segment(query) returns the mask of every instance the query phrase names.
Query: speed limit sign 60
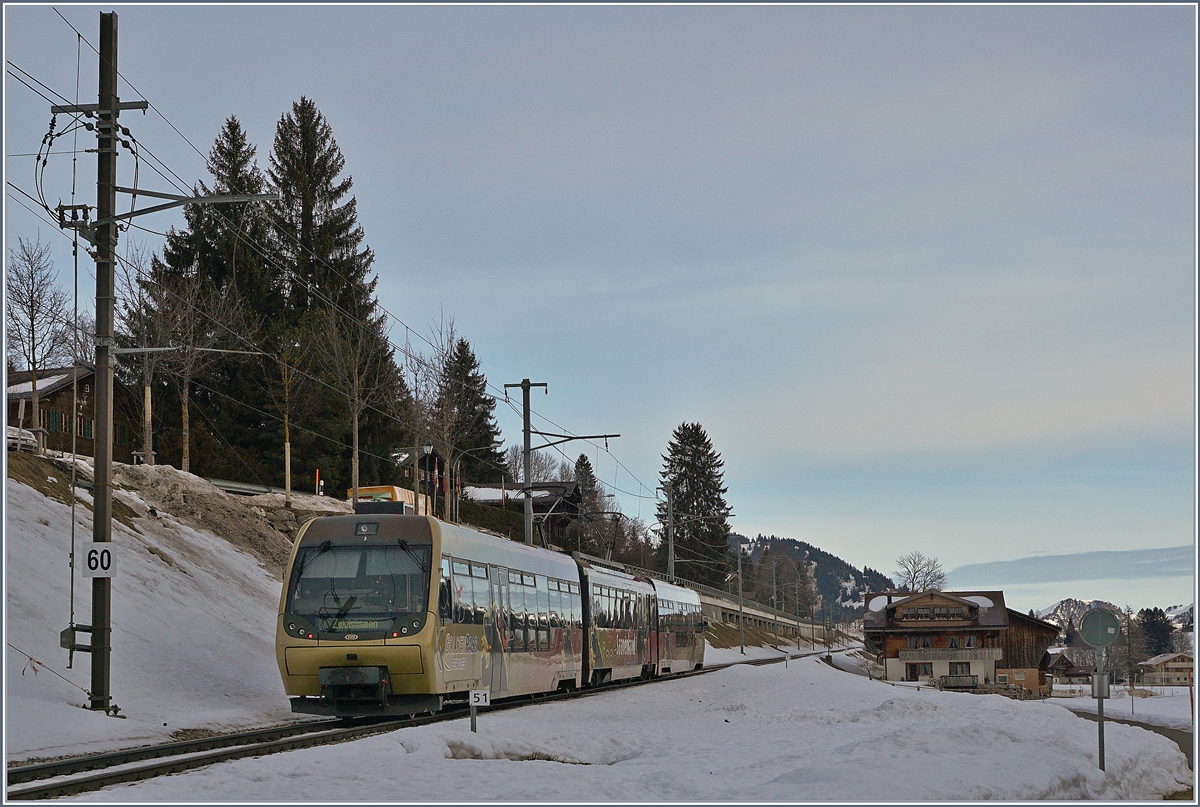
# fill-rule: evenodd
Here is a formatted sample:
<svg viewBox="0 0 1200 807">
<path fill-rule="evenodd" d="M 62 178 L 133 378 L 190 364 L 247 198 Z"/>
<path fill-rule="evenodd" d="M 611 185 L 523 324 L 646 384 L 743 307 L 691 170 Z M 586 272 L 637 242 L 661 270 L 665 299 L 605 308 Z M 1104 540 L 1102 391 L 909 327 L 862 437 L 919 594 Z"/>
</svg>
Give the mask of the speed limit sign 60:
<svg viewBox="0 0 1200 807">
<path fill-rule="evenodd" d="M 115 573 L 115 566 L 116 546 L 110 542 L 92 542 L 83 545 L 82 556 L 77 558 L 77 562 L 82 568 L 82 575 L 86 578 L 112 578 Z"/>
</svg>

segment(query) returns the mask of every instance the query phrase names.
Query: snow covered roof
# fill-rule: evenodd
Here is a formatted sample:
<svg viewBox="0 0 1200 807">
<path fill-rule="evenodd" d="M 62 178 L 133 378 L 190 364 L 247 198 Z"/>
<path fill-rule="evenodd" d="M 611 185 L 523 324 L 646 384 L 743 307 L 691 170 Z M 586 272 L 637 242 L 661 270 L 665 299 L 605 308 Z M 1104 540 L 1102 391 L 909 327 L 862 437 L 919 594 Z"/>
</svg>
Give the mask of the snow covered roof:
<svg viewBox="0 0 1200 807">
<path fill-rule="evenodd" d="M 70 380 L 70 374 L 69 369 L 67 372 L 54 375 L 43 375 L 38 378 L 38 386 L 39 394 L 45 394 L 65 382 Z M 31 396 L 33 384 L 32 379 L 12 384 L 7 387 L 7 393 L 11 396 Z M 28 377 L 28 373 L 23 374 Z"/>
<path fill-rule="evenodd" d="M 1003 628 L 1008 626 L 1008 612 L 1004 602 L 1003 591 L 970 591 L 950 592 L 933 590 L 913 593 L 909 592 L 885 592 L 865 595 L 864 599 L 868 606 L 864 614 L 864 629 L 881 630 L 887 628 L 887 612 L 902 604 L 930 595 L 935 595 L 953 601 L 961 602 L 965 605 L 978 608 L 978 617 L 975 627 L 996 627 Z"/>
<path fill-rule="evenodd" d="M 1139 663 L 1139 666 L 1153 667 L 1171 660 L 1182 657 L 1190 661 L 1192 660 L 1191 654 L 1185 653 L 1167 653 L 1157 655 Z"/>
</svg>

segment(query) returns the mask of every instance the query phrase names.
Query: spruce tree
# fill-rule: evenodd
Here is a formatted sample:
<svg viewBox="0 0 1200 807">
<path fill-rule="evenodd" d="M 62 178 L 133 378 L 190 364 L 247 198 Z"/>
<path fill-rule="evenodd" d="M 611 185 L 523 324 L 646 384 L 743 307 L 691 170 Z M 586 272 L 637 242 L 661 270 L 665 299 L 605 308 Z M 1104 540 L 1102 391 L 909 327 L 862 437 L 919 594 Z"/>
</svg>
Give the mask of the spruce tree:
<svg viewBox="0 0 1200 807">
<path fill-rule="evenodd" d="M 674 501 L 676 572 L 681 577 L 719 587 L 733 568 L 733 561 L 728 546 L 727 538 L 730 531 L 727 520 L 729 507 L 725 499 L 727 489 L 723 484 L 723 462 L 700 423 L 684 423 L 676 428 L 663 458 L 664 466 L 660 476 L 663 486 L 672 486 Z M 658 504 L 658 519 L 664 526 L 667 521 L 666 502 Z M 660 549 L 666 551 L 666 540 Z"/>
<path fill-rule="evenodd" d="M 1172 644 L 1171 637 L 1173 627 L 1169 619 L 1161 608 L 1142 608 L 1138 613 L 1138 622 L 1144 636 L 1146 652 L 1151 656 L 1170 652 Z"/>
<path fill-rule="evenodd" d="M 365 233 L 357 222 L 356 199 L 348 195 L 354 183 L 350 176 L 341 177 L 346 161 L 333 136 L 332 127 L 310 99 L 302 96 L 278 122 L 267 174 L 273 187 L 280 193 L 280 200 L 272 204 L 272 223 L 277 249 L 289 271 L 288 284 L 290 308 L 296 317 L 316 306 L 334 305 L 348 312 L 368 311 L 377 280 L 367 277 L 375 256 L 364 243 Z"/>
<path fill-rule="evenodd" d="M 505 459 L 498 447 L 500 432 L 494 416 L 495 399 L 487 393 L 487 381 L 480 369 L 480 364 L 466 338 L 458 338 L 442 369 L 442 377 L 438 386 L 438 399 L 434 407 L 446 406 L 450 409 L 456 456 L 460 456 L 459 470 L 464 481 L 481 482 L 500 481 L 505 472 Z"/>
</svg>

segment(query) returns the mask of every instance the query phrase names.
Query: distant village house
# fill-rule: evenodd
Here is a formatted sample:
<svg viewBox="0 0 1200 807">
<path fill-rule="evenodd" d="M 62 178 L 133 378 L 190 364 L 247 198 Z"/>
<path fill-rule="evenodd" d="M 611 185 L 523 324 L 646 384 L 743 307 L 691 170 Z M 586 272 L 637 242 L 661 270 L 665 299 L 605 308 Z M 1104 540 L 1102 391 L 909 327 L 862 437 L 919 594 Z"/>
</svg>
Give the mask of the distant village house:
<svg viewBox="0 0 1200 807">
<path fill-rule="evenodd" d="M 1033 692 L 1047 693 L 1050 685 L 1043 663 L 1047 650 L 1060 630 L 1054 625 L 1007 608 L 1001 591 L 979 591 L 957 592 L 926 591 L 911 593 L 889 591 L 865 596 L 864 636 L 880 657 L 886 680 L 923 682 L 949 689 L 976 689 L 990 684 L 1020 687 Z"/>
<path fill-rule="evenodd" d="M 74 367 L 46 369 L 38 373 L 39 412 L 32 412 L 32 374 L 26 370 L 7 373 L 7 424 L 35 431 L 40 429 L 47 451 L 68 453 L 72 452 L 72 427 L 75 433 L 75 450 L 81 455 L 94 457 L 95 409 L 95 371 L 91 365 L 81 363 Z M 114 380 L 113 442 L 113 461 L 131 464 L 140 434 L 131 425 L 136 419 L 132 397 L 119 381 Z M 77 381 L 73 394 L 72 377 Z M 72 404 L 74 394 L 76 400 L 74 411 Z"/>
</svg>

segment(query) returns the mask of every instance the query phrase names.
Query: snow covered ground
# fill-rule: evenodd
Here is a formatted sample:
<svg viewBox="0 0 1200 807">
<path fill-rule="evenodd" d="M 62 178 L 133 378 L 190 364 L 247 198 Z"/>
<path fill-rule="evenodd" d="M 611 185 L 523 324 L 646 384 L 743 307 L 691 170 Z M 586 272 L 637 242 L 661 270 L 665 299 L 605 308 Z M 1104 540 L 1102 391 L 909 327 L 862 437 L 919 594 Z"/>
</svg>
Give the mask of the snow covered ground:
<svg viewBox="0 0 1200 807">
<path fill-rule="evenodd" d="M 222 730 L 270 724 L 292 719 L 273 655 L 274 620 L 281 585 L 255 559 L 214 535 L 186 527 L 165 514 L 135 519 L 136 530 L 114 519 L 113 533 L 119 576 L 113 579 L 111 693 L 125 720 L 86 710 L 90 655 L 76 653 L 73 669 L 66 669 L 67 652 L 59 647 L 59 632 L 69 624 L 70 508 L 13 479 L 8 479 L 5 514 L 6 643 L 5 750 L 7 760 L 105 750 L 167 740 L 178 730 L 201 728 Z M 76 621 L 87 624 L 90 613 L 90 580 L 76 577 Z M 76 510 L 76 547 L 91 540 L 91 514 L 81 503 L 89 500 L 84 493 Z M 139 510 L 137 496 L 124 491 L 117 497 Z M 29 655 L 46 666 L 30 664 Z"/>
<path fill-rule="evenodd" d="M 1105 717 L 1133 720 L 1144 723 L 1189 731 L 1194 731 L 1194 704 L 1187 687 L 1153 687 L 1154 695 L 1145 697 L 1130 697 L 1123 688 L 1113 686 L 1110 692 L 1114 696 L 1105 703 Z M 1097 714 L 1097 702 L 1090 695 L 1090 686 L 1085 688 L 1073 687 L 1060 689 L 1056 686 L 1057 692 L 1082 691 L 1082 697 L 1065 698 L 1055 697 L 1054 702 L 1073 711 Z"/>
<path fill-rule="evenodd" d="M 783 666 L 737 667 L 697 678 L 479 716 L 479 734 L 471 734 L 467 720 L 403 730 L 357 742 L 223 764 L 192 773 L 114 788 L 82 798 L 94 801 L 261 800 L 277 801 L 665 801 L 856 801 L 1006 799 L 1141 799 L 1179 790 L 1193 781 L 1183 756 L 1171 741 L 1139 728 L 1113 724 L 1106 729 L 1107 773 L 1096 767 L 1096 728 L 1052 703 L 1018 702 L 1004 698 L 890 687 L 809 659 Z"/>
<path fill-rule="evenodd" d="M 1168 739 L 1139 728 L 1114 724 L 1106 730 L 1107 773 L 1097 770 L 1095 728 L 1058 705 L 890 686 L 833 668 L 812 656 L 783 665 L 749 666 L 582 699 L 481 715 L 479 735 L 470 733 L 466 720 L 409 729 L 348 744 L 245 760 L 78 797 L 97 801 L 409 801 L 806 800 L 1119 799 L 1155 798 L 1193 783 L 1184 757 Z M 5 688 L 5 753 L 10 761 L 164 741 L 180 729 L 223 730 L 292 720 L 274 663 L 273 628 L 280 583 L 256 559 L 212 534 L 183 526 L 164 513 L 155 517 L 129 492 L 119 494 L 143 517 L 113 527 L 121 571 L 113 586 L 113 694 L 127 720 L 84 710 L 89 658 L 81 654 L 69 671 L 57 637 L 67 620 L 69 508 L 10 478 L 6 498 L 6 641 Z M 76 591 L 78 621 L 87 622 L 89 585 L 80 578 Z M 709 663 L 741 659 L 737 647 L 710 652 Z M 80 507 L 77 534 L 81 543 L 89 538 L 89 513 Z M 777 656 L 775 649 L 747 648 L 747 657 Z M 25 653 L 45 663 L 36 674 Z"/>
</svg>

